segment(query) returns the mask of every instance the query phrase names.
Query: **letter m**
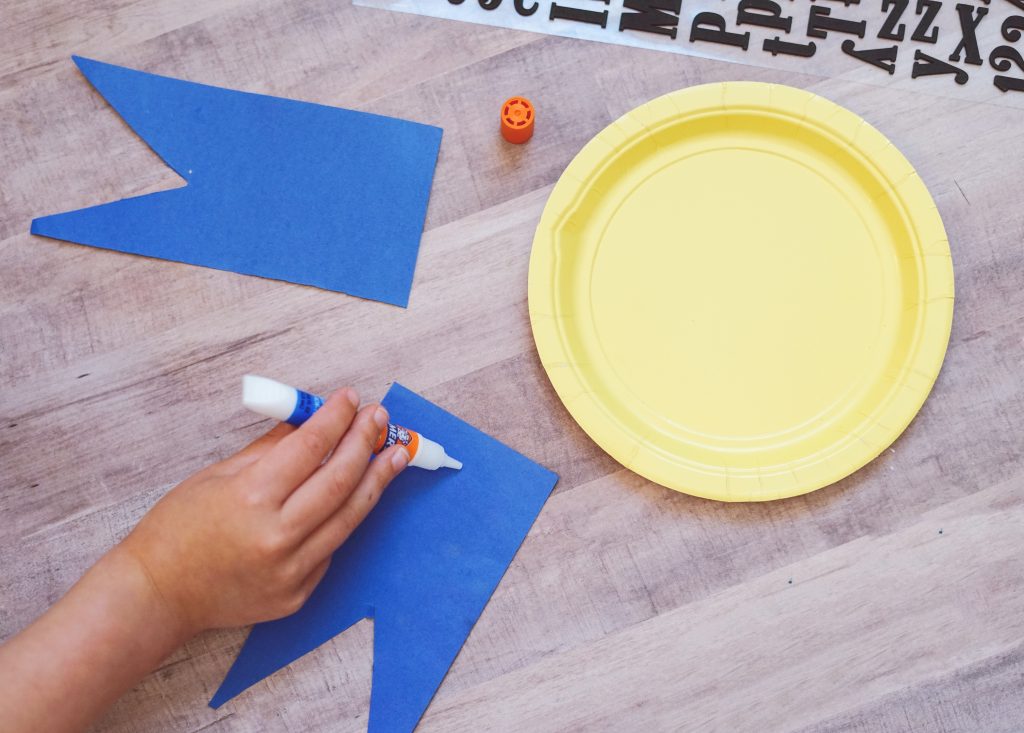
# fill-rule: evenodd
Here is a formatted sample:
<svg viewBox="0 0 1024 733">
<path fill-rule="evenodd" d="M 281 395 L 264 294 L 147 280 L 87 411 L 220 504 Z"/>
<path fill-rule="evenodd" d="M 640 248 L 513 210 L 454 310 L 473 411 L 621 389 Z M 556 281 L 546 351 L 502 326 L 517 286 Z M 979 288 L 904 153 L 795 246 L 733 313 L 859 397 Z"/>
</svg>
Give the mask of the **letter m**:
<svg viewBox="0 0 1024 733">
<path fill-rule="evenodd" d="M 624 0 L 624 9 L 635 11 L 631 13 L 623 12 L 620 19 L 619 31 L 633 30 L 669 36 L 675 40 L 681 4 L 681 0 Z"/>
</svg>

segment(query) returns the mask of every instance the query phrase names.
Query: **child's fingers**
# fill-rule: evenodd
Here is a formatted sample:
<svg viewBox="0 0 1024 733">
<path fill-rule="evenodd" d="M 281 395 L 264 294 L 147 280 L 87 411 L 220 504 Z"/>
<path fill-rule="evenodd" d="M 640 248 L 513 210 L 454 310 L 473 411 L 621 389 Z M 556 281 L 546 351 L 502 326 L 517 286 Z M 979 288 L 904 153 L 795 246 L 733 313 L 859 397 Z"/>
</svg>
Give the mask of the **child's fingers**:
<svg viewBox="0 0 1024 733">
<path fill-rule="evenodd" d="M 297 429 L 284 437 L 260 457 L 250 468 L 253 473 L 252 478 L 274 498 L 282 502 L 304 481 L 316 471 L 335 448 L 352 423 L 358 406 L 358 396 L 352 388 L 348 387 L 332 394 L 325 403 L 313 416 Z"/>
<path fill-rule="evenodd" d="M 329 566 L 331 557 L 327 557 L 319 562 L 315 567 L 310 570 L 297 588 L 290 590 L 281 597 L 279 605 L 274 616 L 278 618 L 291 615 L 299 611 L 311 595 L 324 576 Z"/>
<path fill-rule="evenodd" d="M 368 469 L 345 503 L 326 521 L 317 528 L 297 550 L 300 564 L 314 566 L 325 557 L 329 557 L 353 532 L 378 502 L 383 492 L 391 482 L 408 464 L 408 454 L 404 446 L 392 446 L 372 461 Z"/>
<path fill-rule="evenodd" d="M 282 422 L 273 427 L 270 431 L 259 437 L 238 452 L 217 464 L 218 472 L 226 474 L 235 473 L 257 460 L 268 450 L 286 436 L 295 431 L 295 427 L 287 423 Z"/>
<path fill-rule="evenodd" d="M 300 596 L 303 603 L 307 600 L 312 593 L 323 578 L 327 571 L 331 560 L 330 555 L 319 563 L 307 576 L 303 581 L 299 589 Z"/>
<path fill-rule="evenodd" d="M 387 412 L 381 406 L 371 405 L 361 409 L 328 461 L 286 499 L 282 511 L 285 525 L 293 529 L 302 537 L 306 536 L 337 511 L 349 497 L 367 471 L 370 458 L 381 430 L 387 426 Z"/>
</svg>

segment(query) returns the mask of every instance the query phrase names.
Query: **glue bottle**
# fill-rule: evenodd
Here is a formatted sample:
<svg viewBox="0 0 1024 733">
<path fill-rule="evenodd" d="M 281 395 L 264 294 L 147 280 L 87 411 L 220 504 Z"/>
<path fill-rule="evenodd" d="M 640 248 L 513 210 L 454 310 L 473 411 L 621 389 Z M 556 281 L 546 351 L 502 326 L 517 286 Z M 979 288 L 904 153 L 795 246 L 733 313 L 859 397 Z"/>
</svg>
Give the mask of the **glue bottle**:
<svg viewBox="0 0 1024 733">
<path fill-rule="evenodd" d="M 323 405 L 323 398 L 267 378 L 253 375 L 244 375 L 243 380 L 243 405 L 253 412 L 297 426 L 303 423 Z M 409 465 L 429 470 L 435 470 L 443 467 L 461 470 L 463 464 L 447 455 L 444 448 L 439 444 L 403 427 L 389 423 L 381 432 L 374 447 L 374 453 L 378 453 L 395 444 L 404 444 L 409 454 Z"/>
</svg>

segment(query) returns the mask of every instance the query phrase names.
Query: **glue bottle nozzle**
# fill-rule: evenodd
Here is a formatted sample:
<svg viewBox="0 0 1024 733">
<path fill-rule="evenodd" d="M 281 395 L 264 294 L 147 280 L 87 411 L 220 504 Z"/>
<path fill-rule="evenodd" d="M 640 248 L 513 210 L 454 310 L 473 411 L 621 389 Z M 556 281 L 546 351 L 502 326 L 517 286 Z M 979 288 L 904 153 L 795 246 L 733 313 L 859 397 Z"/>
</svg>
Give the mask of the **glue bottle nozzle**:
<svg viewBox="0 0 1024 733">
<path fill-rule="evenodd" d="M 457 470 L 461 470 L 463 466 L 462 462 L 459 461 L 451 457 L 446 455 L 443 462 L 442 467 L 452 468 Z"/>
</svg>

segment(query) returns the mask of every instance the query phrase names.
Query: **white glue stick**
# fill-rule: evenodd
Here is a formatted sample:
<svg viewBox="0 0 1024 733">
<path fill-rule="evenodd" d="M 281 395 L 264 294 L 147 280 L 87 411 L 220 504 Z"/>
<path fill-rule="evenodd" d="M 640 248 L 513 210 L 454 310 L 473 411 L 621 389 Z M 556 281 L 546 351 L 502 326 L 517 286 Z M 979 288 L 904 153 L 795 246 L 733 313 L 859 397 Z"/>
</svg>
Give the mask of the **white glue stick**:
<svg viewBox="0 0 1024 733">
<path fill-rule="evenodd" d="M 246 374 L 243 378 L 243 405 L 253 412 L 297 426 L 303 423 L 323 405 L 323 398 L 283 384 L 268 378 Z M 430 470 L 435 470 L 442 467 L 461 469 L 463 464 L 447 455 L 444 448 L 439 444 L 403 427 L 389 423 L 381 432 L 374 449 L 375 454 L 395 444 L 403 444 L 411 457 L 408 465 Z"/>
</svg>

